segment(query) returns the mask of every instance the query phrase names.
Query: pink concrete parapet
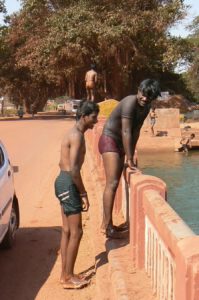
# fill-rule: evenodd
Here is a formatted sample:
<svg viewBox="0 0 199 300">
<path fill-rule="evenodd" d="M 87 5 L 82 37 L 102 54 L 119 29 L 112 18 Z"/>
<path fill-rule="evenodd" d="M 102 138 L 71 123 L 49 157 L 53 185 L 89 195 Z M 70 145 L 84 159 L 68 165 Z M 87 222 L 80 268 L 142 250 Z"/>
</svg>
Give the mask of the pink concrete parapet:
<svg viewBox="0 0 199 300">
<path fill-rule="evenodd" d="M 140 269 L 144 268 L 150 277 L 152 282 L 153 289 L 159 299 L 164 299 L 169 300 L 173 299 L 178 300 L 199 300 L 199 239 L 168 204 L 165 200 L 166 194 L 166 184 L 160 179 L 155 177 L 140 174 L 135 176 L 128 170 L 127 179 L 129 186 L 130 200 L 130 234 L 131 260 L 134 267 Z"/>
<path fill-rule="evenodd" d="M 133 263 L 135 268 L 142 268 L 144 265 L 144 257 L 143 253 L 144 246 L 143 248 L 144 242 L 144 233 L 145 229 L 144 222 L 144 215 L 142 199 L 142 193 L 146 190 L 152 188 L 160 193 L 165 200 L 166 198 L 166 185 L 161 179 L 151 176 L 140 174 L 133 174 L 128 168 L 125 178 L 127 183 L 129 187 L 129 207 L 130 229 L 130 243 Z M 126 201 L 126 198 L 121 200 Z"/>
<path fill-rule="evenodd" d="M 199 239 L 167 203 L 166 201 L 166 185 L 161 179 L 151 176 L 140 174 L 133 174 L 128 169 L 125 178 L 125 185 L 120 183 L 115 201 L 115 212 L 119 212 L 124 206 L 128 211 L 123 215 L 129 217 L 130 227 L 130 239 L 131 255 L 130 259 L 134 268 L 145 269 L 151 280 L 153 288 L 159 299 L 170 300 L 199 300 Z M 105 176 L 102 162 L 102 158 L 98 151 L 98 142 L 105 120 L 100 120 L 93 131 L 89 131 L 86 135 L 86 141 L 94 160 L 99 179 L 103 188 L 105 181 Z M 123 205 L 124 203 L 129 205 Z"/>
</svg>

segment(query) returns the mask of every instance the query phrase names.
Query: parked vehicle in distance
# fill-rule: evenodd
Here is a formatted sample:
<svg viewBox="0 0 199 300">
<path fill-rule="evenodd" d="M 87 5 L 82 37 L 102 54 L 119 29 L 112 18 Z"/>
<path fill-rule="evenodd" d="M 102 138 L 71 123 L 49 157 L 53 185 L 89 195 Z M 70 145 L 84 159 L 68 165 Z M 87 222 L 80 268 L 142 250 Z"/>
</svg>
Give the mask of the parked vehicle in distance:
<svg viewBox="0 0 199 300">
<path fill-rule="evenodd" d="M 76 114 L 77 109 L 83 100 L 75 99 L 71 99 L 72 104 L 71 102 L 72 109 L 71 109 L 74 114 Z"/>
<path fill-rule="evenodd" d="M 14 180 L 13 176 L 14 170 L 10 163 L 7 152 L 2 142 L 0 140 L 0 243 L 1 247 L 8 248 L 12 247 L 15 240 L 16 232 L 19 226 L 20 218 L 19 209 L 19 205 L 14 186 Z"/>
<path fill-rule="evenodd" d="M 77 99 L 69 99 L 63 103 L 58 104 L 57 108 L 58 112 L 61 112 L 67 115 L 75 115 L 78 107 L 82 101 L 83 100 Z"/>
<path fill-rule="evenodd" d="M 62 104 L 58 104 L 57 107 L 57 111 L 60 112 L 65 112 L 65 103 L 60 103 Z"/>
</svg>

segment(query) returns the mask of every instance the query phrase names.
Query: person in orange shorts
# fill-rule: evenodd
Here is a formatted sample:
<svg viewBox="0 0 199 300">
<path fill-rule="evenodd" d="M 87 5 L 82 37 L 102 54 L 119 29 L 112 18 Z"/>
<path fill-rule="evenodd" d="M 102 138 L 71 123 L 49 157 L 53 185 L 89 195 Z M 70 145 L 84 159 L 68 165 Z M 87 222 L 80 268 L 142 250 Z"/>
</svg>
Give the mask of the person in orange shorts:
<svg viewBox="0 0 199 300">
<path fill-rule="evenodd" d="M 92 101 L 92 103 L 95 99 L 95 92 L 97 80 L 97 73 L 95 69 L 95 65 L 93 64 L 91 64 L 91 68 L 90 70 L 86 72 L 85 79 L 86 89 L 87 95 L 87 99 L 88 101 Z"/>
</svg>

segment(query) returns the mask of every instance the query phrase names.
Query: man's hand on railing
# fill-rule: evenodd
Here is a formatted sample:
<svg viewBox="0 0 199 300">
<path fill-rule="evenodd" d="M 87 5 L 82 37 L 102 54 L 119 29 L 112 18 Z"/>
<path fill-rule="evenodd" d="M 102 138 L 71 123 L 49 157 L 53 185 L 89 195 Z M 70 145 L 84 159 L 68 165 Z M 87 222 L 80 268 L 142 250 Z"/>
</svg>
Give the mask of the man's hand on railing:
<svg viewBox="0 0 199 300">
<path fill-rule="evenodd" d="M 133 172 L 134 173 L 140 172 L 140 171 L 137 167 L 135 163 L 134 164 L 133 159 L 127 159 L 124 165 L 124 168 L 130 168 Z"/>
<path fill-rule="evenodd" d="M 127 176 L 126 178 L 127 172 L 126 173 L 127 169 L 128 168 L 129 168 L 131 172 L 131 173 L 136 174 L 140 174 L 142 173 L 141 170 L 138 169 L 132 160 L 130 160 L 130 159 L 126 161 L 124 165 L 124 169 L 123 172 L 124 180 L 127 181 Z"/>
</svg>

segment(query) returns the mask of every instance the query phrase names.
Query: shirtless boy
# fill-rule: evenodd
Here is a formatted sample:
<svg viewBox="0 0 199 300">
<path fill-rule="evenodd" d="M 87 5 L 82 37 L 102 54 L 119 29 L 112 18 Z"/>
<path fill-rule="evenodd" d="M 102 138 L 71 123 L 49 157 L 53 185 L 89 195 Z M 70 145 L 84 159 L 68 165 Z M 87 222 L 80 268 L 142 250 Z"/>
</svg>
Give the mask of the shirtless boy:
<svg viewBox="0 0 199 300">
<path fill-rule="evenodd" d="M 154 126 L 156 122 L 157 114 L 156 116 L 155 108 L 152 108 L 149 115 L 150 117 L 151 132 L 151 135 L 154 136 L 155 136 L 154 130 Z"/>
<path fill-rule="evenodd" d="M 142 81 L 138 89 L 137 95 L 131 95 L 126 97 L 122 100 L 120 102 L 112 112 L 105 124 L 99 142 L 99 151 L 102 155 L 104 168 L 105 169 L 106 183 L 103 198 L 104 215 L 103 220 L 103 226 L 106 232 L 106 238 L 121 238 L 121 233 L 118 232 L 119 228 L 113 225 L 112 215 L 114 200 L 117 188 L 120 180 L 124 165 L 125 154 L 126 156 L 126 165 L 134 172 L 138 172 L 134 160 L 134 155 L 135 149 L 143 123 L 149 112 L 151 107 L 151 101 L 157 98 L 160 93 L 159 83 L 156 81 L 151 79 L 147 79 Z"/>
<path fill-rule="evenodd" d="M 95 89 L 97 81 L 97 72 L 95 70 L 95 65 L 93 64 L 92 63 L 91 68 L 86 74 L 85 77 L 86 89 L 87 95 L 87 99 L 88 101 L 92 101 L 92 103 L 95 99 Z"/>
<path fill-rule="evenodd" d="M 74 274 L 74 267 L 82 234 L 82 223 L 81 212 L 89 210 L 89 200 L 81 176 L 80 171 L 83 163 L 86 150 L 84 134 L 87 129 L 92 129 L 97 122 L 97 118 L 99 111 L 98 105 L 94 103 L 86 101 L 81 104 L 77 111 L 77 121 L 73 128 L 66 133 L 61 145 L 61 156 L 59 164 L 60 168 L 60 173 L 55 182 L 55 193 L 60 202 L 63 226 L 62 228 L 61 247 L 62 268 L 60 281 L 63 285 L 64 288 L 76 289 L 84 286 L 88 284 L 88 282 L 83 276 Z"/>
</svg>

